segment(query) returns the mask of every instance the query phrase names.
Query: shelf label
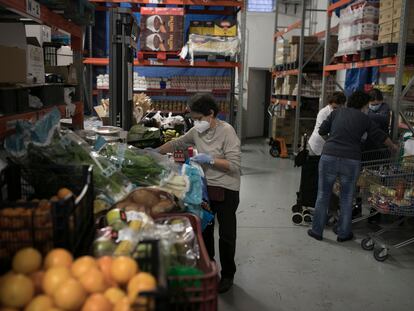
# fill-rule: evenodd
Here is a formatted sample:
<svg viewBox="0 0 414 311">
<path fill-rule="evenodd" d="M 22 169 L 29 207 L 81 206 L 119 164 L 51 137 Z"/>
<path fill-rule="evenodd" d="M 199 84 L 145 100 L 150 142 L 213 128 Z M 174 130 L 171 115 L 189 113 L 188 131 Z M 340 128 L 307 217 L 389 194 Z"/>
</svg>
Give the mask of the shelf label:
<svg viewBox="0 0 414 311">
<path fill-rule="evenodd" d="M 164 63 L 154 60 L 150 60 L 150 65 L 163 66 L 164 64 Z"/>
<path fill-rule="evenodd" d="M 32 16 L 40 19 L 41 15 L 41 11 L 40 4 L 34 0 L 26 0 L 26 12 L 30 15 Z"/>
<path fill-rule="evenodd" d="M 163 0 L 149 0 L 149 4 L 162 4 L 163 2 Z"/>
</svg>

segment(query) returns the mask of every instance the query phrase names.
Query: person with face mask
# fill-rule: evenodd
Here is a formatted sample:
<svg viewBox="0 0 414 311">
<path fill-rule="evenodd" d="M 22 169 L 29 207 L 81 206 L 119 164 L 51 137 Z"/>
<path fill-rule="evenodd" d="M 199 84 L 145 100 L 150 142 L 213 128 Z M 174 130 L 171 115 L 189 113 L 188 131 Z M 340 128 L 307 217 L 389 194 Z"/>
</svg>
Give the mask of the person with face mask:
<svg viewBox="0 0 414 311">
<path fill-rule="evenodd" d="M 377 89 L 373 89 L 368 94 L 370 98 L 368 114 L 369 118 L 377 124 L 381 130 L 387 133 L 389 132 L 390 116 L 390 108 L 388 104 L 384 103 L 383 95 L 381 91 Z"/>
<path fill-rule="evenodd" d="M 211 209 L 217 216 L 219 227 L 219 251 L 221 267 L 221 278 L 218 292 L 223 293 L 232 288 L 234 275 L 236 271 L 235 257 L 236 243 L 236 213 L 239 203 L 239 197 L 241 168 L 241 156 L 240 141 L 233 127 L 229 124 L 216 118 L 219 111 L 215 98 L 208 94 L 198 94 L 191 98 L 189 104 L 191 117 L 195 125 L 183 136 L 174 141 L 168 142 L 157 149 L 162 155 L 177 150 L 184 150 L 189 146 L 194 146 L 199 153 L 190 160 L 200 164 L 203 167 L 207 181 Z M 214 222 L 203 231 L 203 236 L 210 258 L 214 259 L 215 254 L 214 245 Z"/>
</svg>

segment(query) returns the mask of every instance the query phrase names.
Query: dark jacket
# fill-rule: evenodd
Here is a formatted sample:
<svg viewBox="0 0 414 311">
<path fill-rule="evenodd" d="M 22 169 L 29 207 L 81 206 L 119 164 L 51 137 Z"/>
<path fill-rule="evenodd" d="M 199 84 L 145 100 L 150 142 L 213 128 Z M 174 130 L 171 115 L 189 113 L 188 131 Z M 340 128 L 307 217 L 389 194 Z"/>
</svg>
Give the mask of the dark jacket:
<svg viewBox="0 0 414 311">
<path fill-rule="evenodd" d="M 377 124 L 380 129 L 386 133 L 389 133 L 390 117 L 390 109 L 388 104 L 384 103 L 382 103 L 381 105 L 380 103 L 380 108 L 376 111 L 369 110 L 368 115 L 371 120 Z M 376 149 L 385 148 L 382 144 L 377 142 L 370 138 L 367 138 L 366 142 L 364 144 L 363 149 L 367 151 Z"/>
<path fill-rule="evenodd" d="M 344 108 L 333 111 L 322 124 L 319 130 L 319 135 L 324 136 L 329 135 L 323 150 L 322 155 L 329 155 L 337 157 L 357 160 L 361 160 L 362 150 L 361 152 L 362 139 L 365 133 L 373 140 L 382 143 L 388 138 L 387 134 L 381 130 L 379 128 L 367 115 L 356 109 L 352 108 Z"/>
</svg>

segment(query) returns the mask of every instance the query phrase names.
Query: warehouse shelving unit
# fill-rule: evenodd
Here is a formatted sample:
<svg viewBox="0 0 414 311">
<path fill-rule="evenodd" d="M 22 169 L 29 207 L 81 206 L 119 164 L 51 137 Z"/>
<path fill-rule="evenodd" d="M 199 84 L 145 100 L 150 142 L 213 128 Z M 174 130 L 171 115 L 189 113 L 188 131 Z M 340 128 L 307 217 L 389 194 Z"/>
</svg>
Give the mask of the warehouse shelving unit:
<svg viewBox="0 0 414 311">
<path fill-rule="evenodd" d="M 316 12 L 321 10 L 309 8 L 307 6 L 309 2 L 306 0 L 301 0 L 301 18 L 292 24 L 288 26 L 283 30 L 279 30 L 278 20 L 279 8 L 278 2 L 276 2 L 276 10 L 274 43 L 273 56 L 275 56 L 276 50 L 276 42 L 279 37 L 281 37 L 295 29 L 300 29 L 300 39 L 297 68 L 284 70 L 276 70 L 276 61 L 274 57 L 272 81 L 276 78 L 291 76 L 298 76 L 297 89 L 297 96 L 292 100 L 281 99 L 275 98 L 274 89 L 272 86 L 271 102 L 273 103 L 273 108 L 277 107 L 277 105 L 281 105 L 288 106 L 295 109 L 294 136 L 292 149 L 295 155 L 298 151 L 300 136 L 300 126 L 302 121 L 312 121 L 316 119 L 312 117 L 303 117 L 301 113 L 301 109 L 303 102 L 306 98 L 303 94 L 302 90 L 305 79 L 304 75 L 306 66 L 317 52 L 318 53 L 323 46 L 319 45 L 308 59 L 304 59 L 304 54 L 305 44 L 304 39 L 305 35 L 305 31 L 307 28 L 310 35 L 310 26 L 306 28 L 307 12 Z M 308 73 L 316 73 L 318 74 L 322 72 L 321 70 L 316 70 Z M 321 37 L 321 34 L 313 34 L 316 36 Z M 269 109 L 269 112 L 275 111 L 275 109 Z"/>
<path fill-rule="evenodd" d="M 35 15 L 32 14 L 28 7 L 30 1 L 16 0 L 0 0 L 0 6 L 23 17 L 29 18 L 41 24 L 43 24 L 63 30 L 71 35 L 71 46 L 74 51 L 74 57 L 77 74 L 78 84 L 77 89 L 80 99 L 79 101 L 74 103 L 76 106 L 75 114 L 72 118 L 72 126 L 79 129 L 83 128 L 83 117 L 84 113 L 83 96 L 81 89 L 79 87 L 82 83 L 82 55 L 83 45 L 82 45 L 84 34 L 82 26 L 77 25 L 54 12 L 45 5 L 39 4 L 40 11 Z M 39 119 L 45 114 L 53 109 L 55 107 L 46 107 L 41 109 L 9 115 L 0 116 L 0 140 L 14 132 L 15 121 L 22 119 L 34 121 Z M 63 118 L 67 118 L 66 105 L 59 105 L 57 106 Z"/>
<path fill-rule="evenodd" d="M 228 92 L 230 113 L 228 117 L 230 123 L 235 126 L 237 133 L 241 136 L 241 117 L 243 101 L 243 97 L 241 93 L 236 91 L 236 75 L 238 78 L 238 89 L 242 91 L 243 81 L 243 61 L 229 61 L 220 58 L 212 60 L 208 59 L 204 60 L 196 60 L 191 65 L 190 61 L 180 59 L 176 52 L 149 52 L 137 51 L 137 57 L 134 61 L 134 66 L 163 67 L 192 68 L 219 68 L 231 70 L 231 88 Z M 245 16 L 244 1 L 230 0 L 221 0 L 217 1 L 209 0 L 113 0 L 89 0 L 96 5 L 95 9 L 98 11 L 105 11 L 111 8 L 117 7 L 124 3 L 130 4 L 132 12 L 140 12 L 140 8 L 150 5 L 164 6 L 169 5 L 173 5 L 185 8 L 185 14 L 199 14 L 231 16 L 237 18 L 237 14 L 241 14 L 239 27 L 241 40 L 241 51 L 238 59 L 243 60 L 244 56 Z M 85 58 L 83 64 L 93 66 L 109 66 L 109 58 Z M 90 90 L 92 94 L 101 94 L 100 90 Z M 170 91 L 169 90 L 159 90 L 160 93 Z M 238 98 L 237 105 L 235 98 L 238 94 Z M 147 90 L 149 92 L 158 90 Z M 195 5 L 199 8 L 194 9 Z"/>
<path fill-rule="evenodd" d="M 400 21 L 400 30 L 397 55 L 396 56 L 379 59 L 374 59 L 366 61 L 338 64 L 331 64 L 332 60 L 328 58 L 326 52 L 324 60 L 324 70 L 322 88 L 322 99 L 320 104 L 320 108 L 325 107 L 327 99 L 326 90 L 327 77 L 336 71 L 357 68 L 379 67 L 379 72 L 395 74 L 395 80 L 393 98 L 391 108 L 393 112 L 392 133 L 394 141 L 398 136 L 398 128 L 408 129 L 414 133 L 414 129 L 404 114 L 404 109 L 408 106 L 413 106 L 414 102 L 406 100 L 405 96 L 409 90 L 414 84 L 414 77 L 412 77 L 403 90 L 403 78 L 404 70 L 410 67 L 406 63 L 407 32 L 408 26 L 408 22 L 409 6 L 413 5 L 412 1 L 407 0 L 403 0 L 402 5 L 402 15 Z M 332 15 L 335 10 L 344 7 L 352 2 L 352 0 L 341 0 L 335 3 L 328 1 L 325 40 L 325 51 L 329 50 L 330 44 L 330 32 Z M 400 123 L 400 116 L 404 123 Z"/>
</svg>

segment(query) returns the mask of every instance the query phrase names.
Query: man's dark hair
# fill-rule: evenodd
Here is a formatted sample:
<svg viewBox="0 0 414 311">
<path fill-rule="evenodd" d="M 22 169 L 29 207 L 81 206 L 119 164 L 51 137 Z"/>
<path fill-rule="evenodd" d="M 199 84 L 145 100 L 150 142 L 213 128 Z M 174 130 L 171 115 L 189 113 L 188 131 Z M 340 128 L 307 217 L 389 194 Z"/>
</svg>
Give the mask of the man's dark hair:
<svg viewBox="0 0 414 311">
<path fill-rule="evenodd" d="M 334 103 L 340 105 L 345 105 L 346 101 L 346 97 L 344 93 L 339 91 L 337 91 L 328 97 L 328 104 L 332 104 Z"/>
<path fill-rule="evenodd" d="M 206 116 L 210 115 L 212 110 L 214 113 L 214 117 L 216 117 L 219 111 L 218 105 L 217 104 L 213 96 L 209 94 L 197 94 L 190 98 L 189 102 L 189 106 L 192 112 L 200 113 L 201 114 L 205 116 Z"/>
<path fill-rule="evenodd" d="M 370 101 L 383 101 L 383 95 L 381 91 L 377 89 L 372 89 L 369 93 Z"/>
<path fill-rule="evenodd" d="M 361 109 L 369 103 L 370 99 L 369 95 L 364 92 L 360 91 L 355 91 L 348 99 L 348 107 L 354 108 L 357 109 Z"/>
</svg>

